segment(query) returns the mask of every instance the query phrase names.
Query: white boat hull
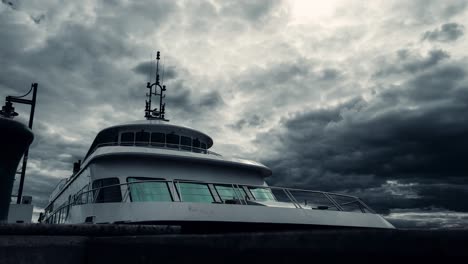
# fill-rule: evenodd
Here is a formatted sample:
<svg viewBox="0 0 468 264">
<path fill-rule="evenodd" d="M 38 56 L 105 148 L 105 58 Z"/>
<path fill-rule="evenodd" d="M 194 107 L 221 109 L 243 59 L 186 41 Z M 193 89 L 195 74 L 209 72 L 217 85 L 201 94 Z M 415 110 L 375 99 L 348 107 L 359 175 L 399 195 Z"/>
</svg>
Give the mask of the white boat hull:
<svg viewBox="0 0 468 264">
<path fill-rule="evenodd" d="M 378 214 L 356 212 L 351 212 L 289 208 L 237 205 L 178 202 L 140 202 L 138 203 L 113 203 L 76 205 L 71 207 L 66 222 L 72 224 L 84 223 L 86 219 L 92 218 L 95 223 L 162 223 L 169 224 L 214 222 L 218 223 L 292 225 L 326 227 L 372 228 L 395 228 Z"/>
</svg>

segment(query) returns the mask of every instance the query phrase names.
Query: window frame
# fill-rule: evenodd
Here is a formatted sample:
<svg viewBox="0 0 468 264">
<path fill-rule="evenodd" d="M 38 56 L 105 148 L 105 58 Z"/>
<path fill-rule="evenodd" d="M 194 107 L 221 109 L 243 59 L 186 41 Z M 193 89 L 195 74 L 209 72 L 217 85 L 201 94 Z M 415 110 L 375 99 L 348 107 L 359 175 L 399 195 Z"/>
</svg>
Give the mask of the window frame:
<svg viewBox="0 0 468 264">
<path fill-rule="evenodd" d="M 245 201 L 243 200 L 249 200 L 250 198 L 248 194 L 249 193 L 246 193 L 244 188 L 241 187 L 243 186 L 236 187 L 231 184 L 227 184 L 217 183 L 215 184 L 213 184 L 214 189 L 216 192 L 219 198 L 222 203 L 225 203 L 226 200 L 223 197 L 219 192 L 218 188 L 216 187 L 227 187 L 232 188 L 234 192 L 236 192 L 235 188 L 244 194 L 245 196 L 240 198 L 239 200 Z M 234 200 L 234 198 L 232 199 L 226 199 L 229 200 Z"/>
<path fill-rule="evenodd" d="M 182 137 L 178 134 L 174 132 L 170 132 L 172 133 L 166 133 L 166 147 L 171 148 L 179 148 L 180 146 L 180 137 Z M 169 136 L 176 136 L 177 138 L 177 143 L 170 143 L 168 137 Z"/>
<path fill-rule="evenodd" d="M 119 145 L 124 146 L 131 146 L 135 145 L 136 136 L 136 132 L 134 131 L 121 131 L 119 134 L 119 142 L 118 140 Z M 122 141 L 122 138 L 124 134 L 129 134 L 132 133 L 133 135 L 133 140 L 132 142 L 128 141 Z"/>
<path fill-rule="evenodd" d="M 188 136 L 181 135 L 180 138 L 180 148 L 184 150 L 192 151 L 192 138 Z M 185 144 L 182 142 L 183 140 L 184 139 L 188 140 Z"/>
<path fill-rule="evenodd" d="M 201 140 L 198 138 L 192 138 L 192 151 L 197 153 L 201 153 L 202 152 L 201 147 Z M 196 141 L 198 144 L 197 146 L 195 143 Z"/>
<path fill-rule="evenodd" d="M 111 177 L 107 178 L 103 178 L 94 180 L 91 184 L 92 190 L 95 190 L 91 192 L 92 194 L 92 203 L 121 203 L 123 202 L 123 198 L 120 180 L 118 177 Z M 98 202 L 98 199 L 101 194 L 101 190 L 104 189 L 111 189 L 109 188 L 114 187 L 119 189 L 120 198 L 119 201 L 102 201 Z M 98 181 L 109 180 L 111 179 L 116 179 L 118 183 L 104 186 L 95 187 L 94 184 Z M 94 193 L 97 192 L 97 195 Z M 94 189 L 98 189 L 97 191 Z"/>
<path fill-rule="evenodd" d="M 174 196 L 172 192 L 171 188 L 167 180 L 168 179 L 160 178 L 141 177 L 137 176 L 129 176 L 124 180 L 126 180 L 128 195 L 130 199 L 130 202 L 134 202 L 132 199 L 130 188 L 131 183 L 127 180 L 129 180 L 129 178 L 134 178 L 139 179 L 137 178 L 144 179 L 148 179 L 156 181 L 163 181 L 163 183 L 165 183 L 171 199 L 172 200 L 168 202 L 174 202 L 175 201 Z M 166 202 L 168 201 L 152 201 L 155 202 Z"/>
<path fill-rule="evenodd" d="M 151 132 L 143 130 L 142 130 L 135 132 L 134 140 L 134 144 L 137 146 L 146 146 L 150 144 L 151 142 Z M 137 141 L 138 137 L 138 134 L 148 134 L 147 137 L 147 141 Z"/>
<path fill-rule="evenodd" d="M 273 192 L 270 187 L 265 186 L 267 187 L 263 187 L 257 186 L 259 187 L 253 186 L 248 186 L 247 189 L 248 189 L 250 194 L 254 200 L 259 201 L 272 201 L 277 202 L 278 200 L 275 196 Z M 273 200 L 261 200 L 257 199 L 257 198 L 252 190 L 253 189 L 264 189 L 269 190 L 269 192 L 273 198 Z"/>
<path fill-rule="evenodd" d="M 162 132 L 150 132 L 150 145 L 153 146 L 160 146 L 162 147 L 166 145 L 166 133 Z M 153 135 L 157 135 L 155 134 L 159 134 L 163 136 L 163 141 L 161 142 L 157 142 L 153 141 Z"/>
<path fill-rule="evenodd" d="M 173 180 L 174 186 L 180 202 L 186 202 L 199 203 L 203 203 L 205 202 L 200 202 L 186 201 L 184 200 L 182 195 L 181 194 L 180 187 L 179 183 L 185 183 L 194 184 L 205 185 L 208 189 L 212 198 L 212 201 L 209 203 L 217 203 L 219 196 L 217 196 L 217 192 L 215 195 L 210 187 L 210 184 L 205 182 L 200 181 L 186 180 Z"/>
</svg>

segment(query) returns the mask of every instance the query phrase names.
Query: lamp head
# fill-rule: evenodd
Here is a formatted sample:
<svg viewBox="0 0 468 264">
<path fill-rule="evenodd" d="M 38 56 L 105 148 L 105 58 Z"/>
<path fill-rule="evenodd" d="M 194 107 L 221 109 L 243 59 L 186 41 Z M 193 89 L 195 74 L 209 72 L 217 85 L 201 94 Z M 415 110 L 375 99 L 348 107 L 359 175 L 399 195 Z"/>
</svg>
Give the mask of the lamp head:
<svg viewBox="0 0 468 264">
<path fill-rule="evenodd" d="M 7 101 L 0 111 L 0 115 L 7 118 L 12 118 L 19 115 L 15 112 L 15 108 L 13 106 L 12 102 L 8 101 Z"/>
</svg>

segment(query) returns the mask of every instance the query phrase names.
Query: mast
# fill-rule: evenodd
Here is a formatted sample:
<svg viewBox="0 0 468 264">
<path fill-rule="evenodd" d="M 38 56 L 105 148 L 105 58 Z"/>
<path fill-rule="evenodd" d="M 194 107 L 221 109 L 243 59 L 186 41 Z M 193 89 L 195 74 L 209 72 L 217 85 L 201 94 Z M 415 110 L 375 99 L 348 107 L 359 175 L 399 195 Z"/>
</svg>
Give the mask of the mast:
<svg viewBox="0 0 468 264">
<path fill-rule="evenodd" d="M 146 87 L 150 91 L 146 94 L 147 98 L 145 108 L 145 118 L 148 120 L 155 120 L 170 121 L 167 119 L 165 119 L 165 103 L 163 103 L 163 98 L 165 98 L 164 91 L 166 91 L 166 86 L 160 84 L 159 67 L 160 53 L 161 52 L 157 51 L 156 60 L 156 81 L 153 83 L 148 82 Z M 152 109 L 152 95 L 159 97 L 159 108 Z"/>
</svg>

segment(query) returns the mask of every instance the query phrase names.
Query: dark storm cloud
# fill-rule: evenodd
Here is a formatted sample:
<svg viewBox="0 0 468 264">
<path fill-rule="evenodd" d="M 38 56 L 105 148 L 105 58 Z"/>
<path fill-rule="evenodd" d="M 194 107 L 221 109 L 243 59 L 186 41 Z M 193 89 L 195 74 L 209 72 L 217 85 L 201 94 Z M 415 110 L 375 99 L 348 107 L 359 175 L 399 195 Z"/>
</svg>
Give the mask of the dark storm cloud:
<svg viewBox="0 0 468 264">
<path fill-rule="evenodd" d="M 191 76 L 188 70 L 181 67 L 182 66 L 169 65 L 164 68 L 163 72 L 162 67 L 160 71 L 161 81 L 164 73 L 164 83 L 167 87 L 165 100 L 168 113 L 172 116 L 176 115 L 185 118 L 204 112 L 208 112 L 225 105 L 221 95 L 218 90 L 202 90 L 190 83 Z M 133 72 L 148 76 L 151 71 L 152 81 L 154 83 L 154 78 L 155 67 L 154 63 L 147 62 L 143 62 L 134 67 Z M 144 94 L 141 87 L 136 86 L 130 89 L 131 96 L 137 98 Z"/>
<path fill-rule="evenodd" d="M 158 1 L 121 1 L 97 3 L 97 8 L 98 16 L 96 16 L 96 25 L 102 25 L 102 27 L 117 34 L 122 38 L 142 38 L 166 26 L 169 21 L 168 19 L 172 16 L 179 20 L 178 11 L 180 11 L 180 6 L 176 1 L 168 0 L 160 0 Z"/>
<path fill-rule="evenodd" d="M 445 210 L 440 208 L 430 208 L 418 209 L 402 209 L 394 210 L 388 215 L 386 215 L 386 219 L 396 226 L 401 226 L 405 228 L 430 229 L 450 228 L 465 229 L 467 228 L 466 222 L 468 221 L 468 214 Z"/>
<path fill-rule="evenodd" d="M 224 102 L 219 92 L 217 91 L 213 91 L 205 94 L 202 94 L 202 97 L 199 102 L 199 106 L 202 107 L 206 108 L 209 110 L 211 110 L 220 106 L 224 104 Z"/>
<path fill-rule="evenodd" d="M 297 59 L 299 60 L 288 62 L 283 62 L 276 64 L 272 65 L 268 65 L 268 67 L 255 69 L 251 70 L 246 77 L 241 83 L 241 86 L 246 89 L 258 88 L 267 89 L 273 86 L 278 86 L 282 84 L 289 83 L 293 80 L 296 79 L 302 80 L 303 78 L 308 77 L 312 70 L 313 63 L 310 61 L 302 59 Z"/>
<path fill-rule="evenodd" d="M 275 18 L 277 18 L 279 13 L 284 16 L 287 16 L 281 8 L 285 1 L 277 0 L 271 0 L 249 1 L 242 0 L 238 1 L 233 0 L 223 1 L 190 1 L 184 2 L 185 11 L 184 18 L 190 17 L 190 22 L 187 26 L 189 30 L 186 31 L 187 34 L 193 34 L 195 40 L 208 34 L 214 34 L 221 38 L 237 38 L 236 34 L 241 34 L 250 29 L 263 29 L 271 27 L 271 22 L 275 22 Z M 210 40 L 202 38 L 197 46 L 215 43 Z M 230 35 L 233 37 L 228 37 Z"/>
<path fill-rule="evenodd" d="M 40 121 L 36 120 L 34 127 L 35 137 L 30 149 L 28 166 L 27 171 L 27 176 L 25 179 L 25 188 L 24 193 L 33 197 L 33 204 L 38 207 L 42 208 L 46 206 L 48 197 L 60 180 L 70 176 L 72 172 L 72 164 L 79 159 L 83 160 L 83 155 L 88 147 L 80 142 L 69 140 L 58 132 L 52 131 Z M 15 180 L 14 193 L 17 192 L 19 180 Z"/>
<path fill-rule="evenodd" d="M 452 184 L 448 187 L 439 185 L 454 178 L 466 179 L 468 175 L 468 164 L 465 159 L 468 153 L 468 118 L 465 114 L 468 110 L 468 81 L 465 70 L 466 62 L 452 63 L 446 65 L 434 66 L 419 74 L 414 75 L 404 83 L 381 91 L 369 101 L 358 98 L 332 108 L 306 111 L 294 115 L 282 121 L 280 127 L 257 137 L 258 142 L 265 146 L 270 144 L 272 153 L 279 153 L 264 161 L 271 166 L 277 175 L 271 181 L 279 184 L 355 193 L 365 189 L 361 196 L 377 209 L 383 210 L 391 208 L 415 208 L 432 205 L 453 210 L 468 211 L 468 207 L 460 201 L 468 199 L 468 193 L 464 185 Z M 381 187 L 391 180 L 420 182 L 424 180 L 432 180 L 430 184 L 412 186 L 413 190 L 410 194 L 395 197 L 388 193 L 384 193 L 389 187 Z"/>
<path fill-rule="evenodd" d="M 244 0 L 231 0 L 227 1 L 222 1 L 222 6 L 220 12 L 222 16 L 229 16 L 239 18 L 243 18 L 249 21 L 257 22 L 266 16 L 270 14 L 271 10 L 278 5 L 281 1 L 273 0 L 275 1 L 267 0 L 252 1 Z"/>
<path fill-rule="evenodd" d="M 414 54 L 414 52 L 410 50 L 406 49 L 402 49 L 397 51 L 394 57 L 389 61 L 383 61 L 380 66 L 380 69 L 373 75 L 379 78 L 394 74 L 402 74 L 406 73 L 413 74 L 418 72 L 423 71 L 436 65 L 440 63 L 444 60 L 450 58 L 450 55 L 445 51 L 437 49 L 430 50 L 425 57 L 418 54 Z"/>
<path fill-rule="evenodd" d="M 43 14 L 36 16 L 32 16 L 32 15 L 30 16 L 31 18 L 34 22 L 34 23 L 38 24 L 42 23 L 40 22 L 45 19 L 45 15 Z"/>
<path fill-rule="evenodd" d="M 422 199 L 427 200 L 426 204 L 430 204 L 436 207 L 445 208 L 449 210 L 456 211 L 468 212 L 468 204 L 461 201 L 461 199 L 465 200 L 468 196 L 468 186 L 465 184 L 461 185 L 447 184 L 442 184 L 438 184 L 428 185 L 424 185 L 418 188 L 418 195 L 422 197 Z"/>
<path fill-rule="evenodd" d="M 345 81 L 344 74 L 341 69 L 328 67 L 323 67 L 317 64 L 315 60 L 298 57 L 291 60 L 285 60 L 284 62 L 274 63 L 261 67 L 255 67 L 241 74 L 236 80 L 239 80 L 238 85 L 238 93 L 244 93 L 249 96 L 257 98 L 256 105 L 246 105 L 250 112 L 261 113 L 264 119 L 268 119 L 268 115 L 277 114 L 272 111 L 265 111 L 264 106 L 268 105 L 274 106 L 274 109 L 279 109 L 283 107 L 310 103 L 320 97 L 326 98 L 329 95 L 342 88 L 342 81 Z M 340 91 L 341 95 L 347 91 Z M 250 115 L 250 113 L 245 113 L 245 115 Z"/>
<path fill-rule="evenodd" d="M 413 79 L 408 83 L 411 88 L 406 90 L 400 89 L 402 95 L 417 102 L 436 102 L 440 100 L 452 100 L 455 105 L 446 105 L 447 108 L 452 108 L 465 107 L 464 102 L 459 100 L 465 98 L 466 98 L 466 77 L 467 73 L 464 67 L 452 65 L 448 65 L 444 67 L 441 67 L 434 71 L 424 73 Z M 386 92 L 383 96 L 395 97 L 394 92 Z M 436 117 L 445 113 L 435 112 Z M 440 109 L 431 109 L 429 110 L 436 111 Z M 462 122 L 462 120 L 457 120 L 458 122 Z M 457 112 L 453 112 L 455 115 Z"/>
<path fill-rule="evenodd" d="M 416 0 L 408 2 L 403 0 L 404 4 L 398 3 L 395 4 L 398 15 L 398 17 L 409 18 L 415 21 L 420 24 L 426 24 L 435 23 L 441 21 L 446 21 L 466 11 L 468 4 L 465 0 L 439 1 L 435 0 Z"/>
<path fill-rule="evenodd" d="M 455 197 L 466 199 L 466 168 L 458 158 L 465 155 L 465 108 L 468 97 L 466 79 L 466 63 L 457 61 L 465 53 L 452 45 L 463 37 L 464 27 L 447 21 L 462 21 L 467 4 L 465 0 L 443 1 L 426 0 L 402 1 L 392 4 L 368 3 L 358 15 L 366 14 L 365 23 L 361 18 L 345 13 L 330 14 L 330 18 L 311 8 L 307 18 L 296 15 L 288 3 L 281 1 L 138 1 L 110 0 L 84 3 L 71 1 L 66 2 L 1 0 L 0 9 L 0 58 L 4 67 L 0 67 L 0 96 L 24 94 L 32 81 L 40 83 L 34 130 L 38 134 L 31 150 L 25 194 L 33 194 L 36 206 L 43 207 L 50 192 L 59 180 L 70 175 L 73 162 L 82 158 L 97 132 L 104 127 L 142 118 L 148 74 L 153 69 L 147 61 L 150 53 L 161 49 L 163 64 L 166 58 L 164 80 L 167 87 L 167 117 L 174 123 L 202 128 L 218 142 L 229 142 L 228 150 L 243 151 L 245 141 L 256 136 L 260 154 L 253 159 L 262 159 L 275 170 L 271 181 L 285 185 L 357 194 L 381 212 L 389 213 L 391 218 L 404 221 L 406 210 L 431 206 L 444 210 L 467 211 Z M 443 49 L 422 50 L 436 42 L 444 41 Z M 389 18 L 383 20 L 373 12 L 377 10 Z M 21 117 L 26 115 L 25 107 L 18 107 Z M 351 6 L 344 4 L 341 10 L 352 10 Z M 372 89 L 374 98 L 367 99 Z M 420 35 L 428 35 L 422 43 Z M 312 109 L 324 105 L 329 108 Z M 317 20 L 307 20 L 318 15 Z M 268 133 L 258 133 L 271 128 Z"/>
<path fill-rule="evenodd" d="M 79 139 L 70 139 L 64 131 L 54 131 L 49 128 L 40 121 L 37 121 L 34 126 L 35 138 L 31 146 L 31 151 L 35 160 L 55 163 L 53 167 L 61 169 L 69 169 L 71 163 L 79 159 L 82 159 L 87 150 L 87 146 L 81 143 Z M 66 158 L 61 158 L 59 154 L 66 154 Z"/>
<path fill-rule="evenodd" d="M 424 40 L 442 42 L 449 42 L 454 41 L 458 39 L 463 36 L 464 32 L 464 26 L 456 23 L 445 23 L 447 24 L 443 24 L 440 28 L 425 32 L 422 38 Z"/>
<path fill-rule="evenodd" d="M 35 206 L 41 208 L 45 208 L 48 202 L 49 197 L 52 192 L 57 184 L 59 183 L 60 179 L 50 176 L 45 173 L 41 173 L 34 170 L 30 168 L 27 172 L 24 184 L 24 195 L 28 196 L 32 196 L 32 201 Z M 13 188 L 13 193 L 17 194 L 19 179 L 17 179 Z"/>
<path fill-rule="evenodd" d="M 276 63 L 272 63 L 261 67 L 253 67 L 247 71 L 243 72 L 235 78 L 236 82 L 235 86 L 237 89 L 234 93 L 248 97 L 255 98 L 254 103 L 247 102 L 243 106 L 236 109 L 239 118 L 230 124 L 229 127 L 239 129 L 246 126 L 250 129 L 258 129 L 258 126 L 267 123 L 278 115 L 282 116 L 288 108 L 313 102 L 321 97 L 325 98 L 341 88 L 342 81 L 345 81 L 344 74 L 341 69 L 330 67 L 324 67 L 317 64 L 315 60 L 301 57 L 295 57 L 295 58 Z"/>
<path fill-rule="evenodd" d="M 461 182 L 453 183 L 447 183 L 452 181 L 451 177 L 447 176 L 442 179 L 428 179 L 421 176 L 417 178 L 390 180 L 377 187 L 363 187 L 359 189 L 348 190 L 349 194 L 357 195 L 378 212 L 386 214 L 390 213 L 394 208 L 403 209 L 408 209 L 434 207 L 442 208 L 456 212 L 468 212 L 468 204 L 460 202 L 468 196 L 468 191 L 466 183 L 462 184 Z"/>
<path fill-rule="evenodd" d="M 265 122 L 265 121 L 262 117 L 257 114 L 253 114 L 239 120 L 236 123 L 229 125 L 230 127 L 235 129 L 238 130 L 242 129 L 245 127 L 257 128 L 262 126 Z"/>
<path fill-rule="evenodd" d="M 219 92 L 217 91 L 200 92 L 194 87 L 189 87 L 182 81 L 176 81 L 171 84 L 171 92 L 170 96 L 167 96 L 166 99 L 167 105 L 179 112 L 180 115 L 188 116 L 199 113 L 204 112 L 208 112 L 222 106 L 224 102 Z"/>
<path fill-rule="evenodd" d="M 99 92 L 98 87 L 102 87 L 122 77 L 114 76 L 115 72 L 108 74 L 110 69 L 116 69 L 110 63 L 109 58 L 127 56 L 132 54 L 118 36 L 80 25 L 65 25 L 57 34 L 47 39 L 42 47 L 18 54 L 19 50 L 12 47 L 2 48 L 2 54 L 9 62 L 11 66 L 0 71 L 3 86 L 10 87 L 16 87 L 25 80 L 34 80 L 40 84 L 40 94 L 43 104 L 47 100 L 54 104 L 59 103 L 58 97 L 67 100 L 73 98 L 73 102 L 79 104 L 81 100 L 88 102 L 94 98 L 91 93 Z M 25 38 L 23 43 L 27 43 Z M 119 84 L 114 86 L 118 88 Z"/>
<path fill-rule="evenodd" d="M 91 25 L 82 20 L 74 21 L 73 15 L 81 15 L 78 9 L 65 21 L 61 21 L 60 13 L 70 11 L 69 3 L 63 5 L 63 10 L 57 13 L 50 9 L 32 10 L 28 3 L 23 3 L 13 10 L 9 9 L 2 10 L 0 21 L 3 26 L 0 29 L 0 39 L 5 40 L 0 43 L 0 56 L 5 67 L 0 67 L 0 88 L 3 96 L 24 94 L 29 88 L 31 82 L 39 82 L 38 102 L 33 130 L 36 136 L 30 151 L 24 195 L 32 195 L 35 206 L 44 207 L 51 192 L 59 180 L 71 175 L 73 162 L 83 158 L 95 132 L 104 125 L 122 122 L 115 115 L 115 109 L 121 107 L 128 110 L 129 99 L 125 97 L 127 87 L 134 85 L 136 79 L 129 67 L 118 66 L 119 61 L 131 59 L 136 56 L 135 47 L 129 40 L 129 35 L 154 31 L 154 23 L 162 26 L 161 20 L 173 10 L 175 5 L 172 1 L 160 1 L 148 7 L 137 3 L 124 6 L 113 5 L 105 7 L 97 6 L 96 11 L 103 14 L 112 13 L 99 18 L 99 23 Z M 140 17 L 146 14 L 148 18 L 143 26 L 125 22 L 126 33 L 110 29 L 125 16 L 113 16 L 120 13 L 126 15 L 125 21 L 136 21 L 130 17 L 134 15 Z M 110 110 L 111 114 L 107 115 L 102 111 L 103 120 L 98 117 L 95 108 Z M 21 115 L 27 114 L 25 107 L 17 106 Z M 166 78 L 171 78 L 172 70 L 168 68 Z M 13 191 L 17 191 L 18 180 Z M 90 125 L 100 127 L 91 129 Z M 144 96 L 144 86 L 141 92 Z M 132 27 L 139 27 L 134 31 Z"/>
<path fill-rule="evenodd" d="M 151 76 L 152 79 L 154 79 L 156 68 L 154 61 L 149 61 L 147 62 L 143 62 L 134 67 L 133 70 L 136 73 L 143 74 L 141 75 L 147 76 Z M 160 75 L 161 81 L 167 81 L 176 77 L 177 73 L 175 67 L 165 67 L 161 64 Z"/>
<path fill-rule="evenodd" d="M 2 0 L 2 4 L 4 4 L 8 6 L 13 9 L 17 9 L 18 4 L 16 0 Z"/>
<path fill-rule="evenodd" d="M 335 80 L 340 77 L 340 73 L 339 70 L 335 69 L 325 69 L 322 71 L 321 78 L 322 80 L 331 81 Z"/>
</svg>

